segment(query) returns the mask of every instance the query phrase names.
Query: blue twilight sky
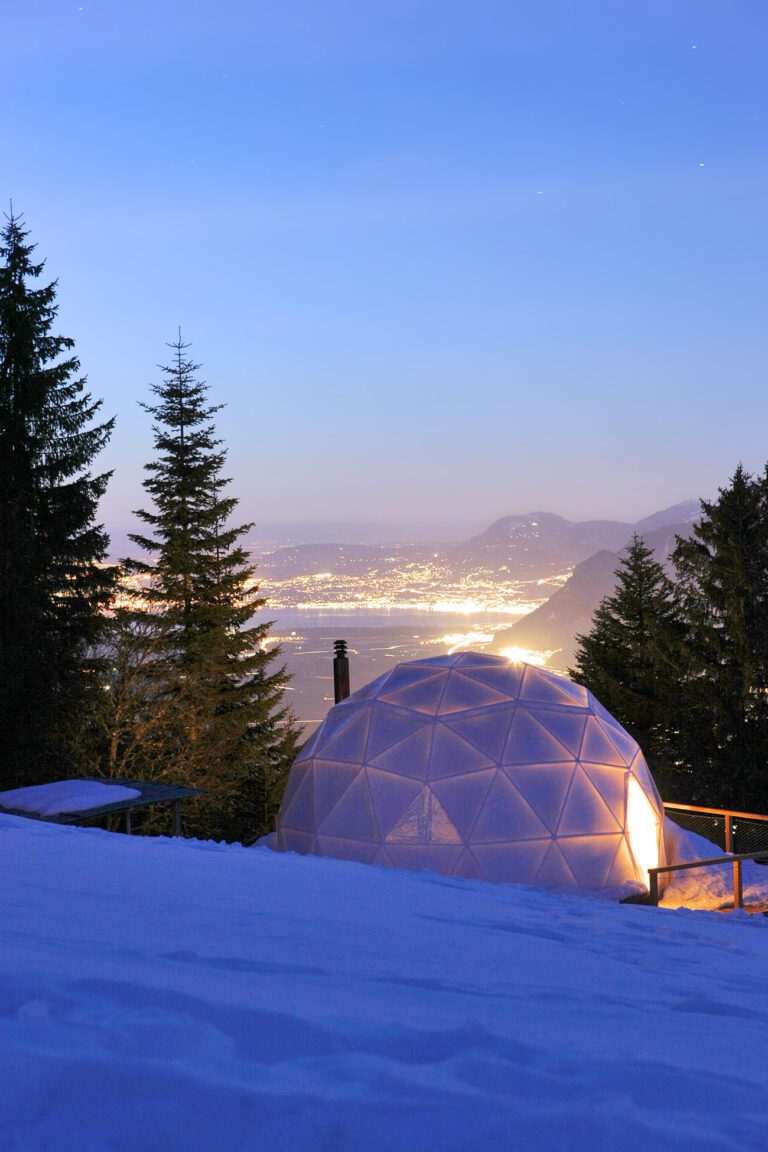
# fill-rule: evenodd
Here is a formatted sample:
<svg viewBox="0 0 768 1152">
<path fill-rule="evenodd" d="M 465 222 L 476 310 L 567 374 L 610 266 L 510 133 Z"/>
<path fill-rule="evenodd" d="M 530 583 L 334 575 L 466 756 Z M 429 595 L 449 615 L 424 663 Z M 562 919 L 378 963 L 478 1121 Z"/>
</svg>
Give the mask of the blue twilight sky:
<svg viewBox="0 0 768 1152">
<path fill-rule="evenodd" d="M 544 509 L 568 515 L 634 518 L 682 498 L 712 493 L 741 459 L 753 471 L 768 459 L 768 4 L 759 0 L 219 0 L 4 0 L 0 82 L 0 196 L 23 212 L 51 277 L 59 277 L 60 330 L 74 337 L 92 390 L 119 419 L 106 464 L 116 469 L 103 514 L 112 526 L 130 525 L 152 439 L 139 404 L 180 324 L 217 399 L 227 402 L 219 421 L 244 516 L 259 521 L 355 520 L 481 524 L 508 512 Z"/>
</svg>

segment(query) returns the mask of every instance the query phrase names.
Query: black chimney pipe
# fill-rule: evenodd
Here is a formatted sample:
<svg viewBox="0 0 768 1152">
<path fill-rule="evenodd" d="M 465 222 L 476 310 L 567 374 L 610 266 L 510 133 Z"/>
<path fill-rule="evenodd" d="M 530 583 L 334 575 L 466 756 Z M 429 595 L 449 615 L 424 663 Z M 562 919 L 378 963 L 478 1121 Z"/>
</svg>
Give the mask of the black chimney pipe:
<svg viewBox="0 0 768 1152">
<path fill-rule="evenodd" d="M 347 654 L 347 644 L 345 640 L 335 640 L 334 645 L 334 658 L 333 662 L 334 678 L 334 695 L 336 704 L 350 696 L 350 684 L 349 661 Z"/>
</svg>

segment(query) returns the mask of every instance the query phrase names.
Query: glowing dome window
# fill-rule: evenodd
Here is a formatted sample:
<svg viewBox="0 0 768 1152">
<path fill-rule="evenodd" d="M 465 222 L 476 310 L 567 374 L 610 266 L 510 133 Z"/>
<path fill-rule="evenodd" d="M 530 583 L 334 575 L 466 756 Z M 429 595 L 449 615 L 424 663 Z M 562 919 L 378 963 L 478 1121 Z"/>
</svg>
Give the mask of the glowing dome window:
<svg viewBox="0 0 768 1152">
<path fill-rule="evenodd" d="M 552 889 L 635 890 L 648 885 L 648 868 L 663 862 L 663 806 L 638 744 L 586 689 L 541 668 L 483 654 L 467 652 L 399 665 L 332 709 L 293 766 L 280 813 L 277 849 L 503 882 L 524 882 Z"/>
</svg>

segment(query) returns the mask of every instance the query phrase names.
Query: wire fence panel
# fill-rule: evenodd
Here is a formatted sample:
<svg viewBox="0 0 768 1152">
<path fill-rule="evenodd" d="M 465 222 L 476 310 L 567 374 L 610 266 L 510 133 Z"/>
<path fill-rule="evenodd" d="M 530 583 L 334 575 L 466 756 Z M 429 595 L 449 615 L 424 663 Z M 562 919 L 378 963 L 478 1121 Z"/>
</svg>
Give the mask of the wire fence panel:
<svg viewBox="0 0 768 1152">
<path fill-rule="evenodd" d="M 738 864 L 714 859 L 718 850 L 728 854 L 746 857 L 756 853 L 768 853 L 768 818 L 757 814 L 720 809 L 709 809 L 671 803 L 665 806 L 666 814 L 672 822 L 685 832 L 701 838 L 699 842 L 694 840 L 668 841 L 668 864 L 675 865 L 691 860 L 691 867 L 684 869 L 661 869 L 657 874 L 657 891 L 661 904 L 667 907 L 684 906 L 697 909 L 724 910 L 735 907 L 744 906 L 755 911 L 768 909 L 768 858 L 760 860 L 744 859 Z"/>
<path fill-rule="evenodd" d="M 693 811 L 679 810 L 671 806 L 667 810 L 667 814 L 671 820 L 681 828 L 704 838 L 724 851 L 726 850 L 725 824 L 726 819 L 724 815 L 707 814 Z"/>
<path fill-rule="evenodd" d="M 667 882 L 659 902 L 661 906 L 669 908 L 683 907 L 701 910 L 728 910 L 734 908 L 734 867 L 731 862 L 719 864 L 709 864 L 705 866 L 688 868 L 667 874 Z"/>
<path fill-rule="evenodd" d="M 732 822 L 733 840 L 733 852 L 738 853 L 750 853 L 764 851 L 768 851 L 768 821 L 759 821 L 746 818 L 734 817 Z"/>
</svg>

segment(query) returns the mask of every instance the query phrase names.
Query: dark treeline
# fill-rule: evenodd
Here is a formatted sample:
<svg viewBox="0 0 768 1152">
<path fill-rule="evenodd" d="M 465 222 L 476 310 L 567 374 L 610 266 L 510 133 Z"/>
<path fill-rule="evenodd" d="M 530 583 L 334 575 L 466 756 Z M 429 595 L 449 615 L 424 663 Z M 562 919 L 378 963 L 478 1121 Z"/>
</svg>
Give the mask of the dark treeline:
<svg viewBox="0 0 768 1152">
<path fill-rule="evenodd" d="M 678 538 L 667 572 L 637 536 L 622 559 L 615 593 L 603 601 L 594 616 L 590 634 L 580 637 L 572 676 L 590 689 L 640 743 L 666 800 L 768 812 L 768 472 L 754 478 L 740 466 L 714 502 L 701 501 L 701 514 L 690 539 Z"/>
<path fill-rule="evenodd" d="M 250 524 L 231 525 L 238 500 L 227 495 L 226 453 L 215 433 L 215 412 L 180 335 L 146 410 L 153 423 L 155 451 L 143 482 L 149 506 L 136 513 L 142 529 L 131 537 L 138 554 L 117 565 L 107 565 L 108 536 L 95 517 L 110 474 L 92 474 L 94 462 L 110 436 L 114 420 L 97 421 L 101 404 L 87 393 L 72 339 L 54 335 L 56 283 L 36 286 L 43 272 L 20 219 L 10 214 L 0 238 L 0 790 L 76 776 L 165 779 L 202 788 L 205 795 L 189 809 L 188 829 L 199 836 L 250 841 L 271 828 L 297 741 L 297 729 L 282 697 L 287 678 L 274 645 L 267 651 L 268 623 L 249 623 L 264 605 L 241 541 Z"/>
</svg>

